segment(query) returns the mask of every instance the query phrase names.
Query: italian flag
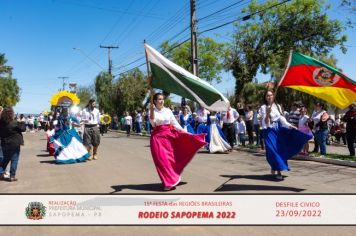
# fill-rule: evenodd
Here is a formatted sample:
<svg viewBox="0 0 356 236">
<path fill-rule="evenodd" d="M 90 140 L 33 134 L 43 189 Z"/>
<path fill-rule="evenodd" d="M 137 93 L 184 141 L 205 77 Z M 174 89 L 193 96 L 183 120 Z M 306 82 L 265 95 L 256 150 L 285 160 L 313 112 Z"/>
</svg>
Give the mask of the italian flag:
<svg viewBox="0 0 356 236">
<path fill-rule="evenodd" d="M 166 58 L 153 48 L 146 44 L 144 44 L 148 61 L 152 75 L 151 86 L 183 97 L 195 101 L 205 108 L 214 111 L 225 111 L 228 109 L 229 103 L 227 99 L 215 88 L 212 85 L 192 74 L 186 70 L 172 62 Z"/>
<path fill-rule="evenodd" d="M 345 108 L 356 100 L 356 83 L 351 79 L 339 71 L 339 70 L 313 58 L 296 52 L 291 52 L 287 68 L 279 84 L 282 87 L 286 87 L 301 91 L 312 95 L 322 99 L 342 109 Z"/>
</svg>

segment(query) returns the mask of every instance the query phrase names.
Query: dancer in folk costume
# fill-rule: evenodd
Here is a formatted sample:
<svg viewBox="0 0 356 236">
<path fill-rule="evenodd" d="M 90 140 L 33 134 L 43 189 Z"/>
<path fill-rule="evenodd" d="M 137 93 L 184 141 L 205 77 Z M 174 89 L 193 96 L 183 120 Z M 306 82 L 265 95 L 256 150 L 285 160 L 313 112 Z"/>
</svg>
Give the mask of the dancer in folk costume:
<svg viewBox="0 0 356 236">
<path fill-rule="evenodd" d="M 220 123 L 220 116 L 215 113 L 217 112 L 211 111 L 209 115 L 208 116 L 206 130 L 207 135 L 206 136 L 205 140 L 208 144 L 206 146 L 210 153 L 225 152 L 226 152 L 232 149 L 230 145 L 228 143 L 224 135 L 219 123 Z"/>
<path fill-rule="evenodd" d="M 264 96 L 264 105 L 262 105 L 259 112 L 262 117 L 262 121 L 263 135 L 266 147 L 266 157 L 267 161 L 271 167 L 271 174 L 278 180 L 284 180 L 281 171 L 290 170 L 287 162 L 290 158 L 299 153 L 299 152 L 312 136 L 297 130 L 297 128 L 289 123 L 282 114 L 283 114 L 281 108 L 274 100 L 274 95 L 272 91 L 267 91 Z"/>
<path fill-rule="evenodd" d="M 181 180 L 181 175 L 184 169 L 194 156 L 198 150 L 206 144 L 204 140 L 204 134 L 194 135 L 184 131 L 184 130 L 179 124 L 170 109 L 164 107 L 164 97 L 162 93 L 156 93 L 151 100 L 150 115 L 150 119 L 153 129 L 151 133 L 150 142 L 151 153 L 159 176 L 163 184 L 163 189 L 167 191 L 175 189 L 175 186 L 178 185 Z"/>
<path fill-rule="evenodd" d="M 75 116 L 68 113 L 68 108 L 64 107 L 63 106 L 60 116 L 58 117 L 55 134 L 51 137 L 51 141 L 54 145 L 55 149 L 55 154 L 54 154 L 57 164 L 66 164 L 86 161 L 90 156 L 87 150 L 84 146 L 81 138 L 77 132 L 74 127 L 80 127 L 80 122 Z"/>
<path fill-rule="evenodd" d="M 180 119 L 180 124 L 183 128 L 186 131 L 190 133 L 195 134 L 194 128 L 193 127 L 195 126 L 195 122 L 190 111 L 189 107 L 185 106 L 183 108 L 183 112 L 180 116 L 179 121 Z"/>
<path fill-rule="evenodd" d="M 195 126 L 196 128 L 196 132 L 197 134 L 204 133 L 206 129 L 207 122 L 207 118 L 210 113 L 208 110 L 201 106 L 197 112 L 196 122 Z"/>
</svg>

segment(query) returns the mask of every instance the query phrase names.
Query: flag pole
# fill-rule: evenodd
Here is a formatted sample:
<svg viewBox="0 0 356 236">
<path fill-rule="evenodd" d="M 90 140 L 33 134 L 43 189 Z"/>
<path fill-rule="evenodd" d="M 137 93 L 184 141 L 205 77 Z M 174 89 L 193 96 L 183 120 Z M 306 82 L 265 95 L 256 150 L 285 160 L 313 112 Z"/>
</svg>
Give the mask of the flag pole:
<svg viewBox="0 0 356 236">
<path fill-rule="evenodd" d="M 151 73 L 150 74 L 150 70 L 148 62 L 148 58 L 146 48 L 145 49 L 146 64 L 147 68 L 147 82 L 148 88 L 150 92 L 150 119 L 154 120 L 154 111 L 153 106 L 154 108 L 153 99 L 154 93 L 153 89 L 151 85 L 151 82 L 153 77 Z M 144 40 L 144 45 L 146 45 L 146 40 Z"/>
<path fill-rule="evenodd" d="M 148 75 L 147 84 L 150 91 L 150 95 L 151 105 L 153 102 L 153 88 L 151 87 L 152 75 L 150 72 L 148 61 L 147 52 L 145 48 L 146 65 L 147 69 L 147 77 Z M 146 44 L 146 40 L 144 40 L 144 44 Z"/>
<path fill-rule="evenodd" d="M 277 93 L 281 83 L 283 80 L 286 74 L 288 69 L 291 62 L 291 61 L 293 50 L 290 50 L 290 52 L 288 58 L 286 59 L 286 63 L 285 63 L 283 75 L 282 75 L 280 80 L 279 80 L 278 84 L 274 93 L 274 97 L 276 100 Z"/>
</svg>

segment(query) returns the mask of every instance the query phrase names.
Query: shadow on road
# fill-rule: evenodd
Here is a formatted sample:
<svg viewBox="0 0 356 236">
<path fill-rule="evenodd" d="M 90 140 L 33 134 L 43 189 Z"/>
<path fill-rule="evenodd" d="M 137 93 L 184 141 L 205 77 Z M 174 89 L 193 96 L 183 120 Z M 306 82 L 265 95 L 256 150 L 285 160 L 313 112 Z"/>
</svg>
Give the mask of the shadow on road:
<svg viewBox="0 0 356 236">
<path fill-rule="evenodd" d="M 160 183 L 152 183 L 150 184 L 141 184 L 119 185 L 111 186 L 112 189 L 114 189 L 114 191 L 109 193 L 112 194 L 116 192 L 119 192 L 125 189 L 137 190 L 146 191 L 164 192 L 162 188 L 162 184 Z M 179 186 L 187 184 L 187 182 L 181 182 L 176 186 Z"/>
<path fill-rule="evenodd" d="M 265 181 L 280 182 L 280 180 L 276 180 L 272 175 L 266 174 L 264 175 L 219 175 L 222 177 L 229 178 L 228 182 L 229 181 L 235 179 L 245 179 L 260 180 Z M 287 176 L 283 176 L 286 178 L 287 178 Z"/>
<path fill-rule="evenodd" d="M 233 191 L 284 191 L 301 192 L 305 190 L 305 189 L 283 186 L 259 185 L 234 184 L 226 184 L 230 181 L 236 179 L 247 179 L 258 180 L 274 182 L 280 182 L 282 181 L 276 179 L 270 175 L 219 175 L 222 177 L 230 178 L 226 182 L 219 186 L 214 192 Z"/>
<path fill-rule="evenodd" d="M 56 164 L 55 160 L 48 160 L 44 161 L 40 161 L 40 163 L 52 164 Z"/>
<path fill-rule="evenodd" d="M 203 154 L 212 154 L 208 151 L 210 150 L 202 149 L 200 150 L 196 153 Z M 212 153 L 215 154 L 229 154 L 229 152 L 215 152 L 217 153 Z"/>
<path fill-rule="evenodd" d="M 258 157 L 263 156 L 264 158 L 265 154 L 263 153 L 253 153 L 254 156 L 260 156 Z"/>
<path fill-rule="evenodd" d="M 101 136 L 101 138 L 106 138 L 104 139 L 109 138 L 115 138 L 116 139 L 121 138 L 123 137 L 115 136 Z"/>
<path fill-rule="evenodd" d="M 35 156 L 39 157 L 50 157 L 52 155 L 48 154 L 39 154 Z"/>
<path fill-rule="evenodd" d="M 305 189 L 294 188 L 292 187 L 277 186 L 257 185 L 236 184 L 235 184 L 226 184 L 213 191 L 215 192 L 234 191 L 284 191 L 301 192 L 305 190 Z"/>
</svg>

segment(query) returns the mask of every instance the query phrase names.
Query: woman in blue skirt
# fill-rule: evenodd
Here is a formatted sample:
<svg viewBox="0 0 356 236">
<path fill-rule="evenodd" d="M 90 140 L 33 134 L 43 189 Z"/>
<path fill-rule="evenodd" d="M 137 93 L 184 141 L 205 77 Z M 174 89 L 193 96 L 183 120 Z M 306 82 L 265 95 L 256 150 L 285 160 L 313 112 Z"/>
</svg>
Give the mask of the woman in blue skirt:
<svg viewBox="0 0 356 236">
<path fill-rule="evenodd" d="M 280 171 L 289 170 L 287 160 L 299 153 L 299 152 L 312 136 L 301 132 L 295 127 L 287 121 L 283 115 L 280 105 L 276 104 L 274 100 L 274 95 L 272 91 L 266 91 L 264 98 L 264 105 L 262 105 L 259 112 L 262 118 L 263 137 L 266 145 L 266 157 L 267 161 L 271 167 L 271 174 L 278 180 L 283 180 L 283 177 Z"/>
<path fill-rule="evenodd" d="M 193 127 L 195 126 L 195 122 L 193 118 L 191 113 L 188 111 L 190 111 L 189 107 L 185 106 L 183 108 L 183 112 L 184 113 L 180 114 L 180 119 L 179 117 L 180 124 L 183 128 L 186 131 L 190 133 L 195 134 L 194 128 Z"/>
</svg>

